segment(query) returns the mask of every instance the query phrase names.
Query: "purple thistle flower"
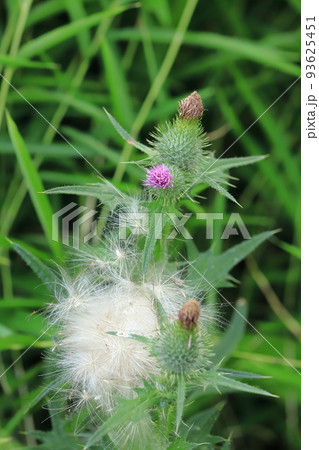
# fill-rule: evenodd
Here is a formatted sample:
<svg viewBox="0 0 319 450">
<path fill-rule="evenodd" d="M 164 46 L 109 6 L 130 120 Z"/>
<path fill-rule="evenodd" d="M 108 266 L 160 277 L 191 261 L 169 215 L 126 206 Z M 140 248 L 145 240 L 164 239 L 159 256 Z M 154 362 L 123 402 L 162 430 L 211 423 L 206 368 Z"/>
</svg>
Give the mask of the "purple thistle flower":
<svg viewBox="0 0 319 450">
<path fill-rule="evenodd" d="M 146 169 L 147 173 L 147 179 L 143 180 L 145 186 L 153 188 L 159 188 L 164 189 L 169 188 L 173 188 L 173 179 L 174 175 L 171 173 L 169 168 L 165 164 L 161 164 L 156 166 L 153 165 L 151 169 Z"/>
</svg>

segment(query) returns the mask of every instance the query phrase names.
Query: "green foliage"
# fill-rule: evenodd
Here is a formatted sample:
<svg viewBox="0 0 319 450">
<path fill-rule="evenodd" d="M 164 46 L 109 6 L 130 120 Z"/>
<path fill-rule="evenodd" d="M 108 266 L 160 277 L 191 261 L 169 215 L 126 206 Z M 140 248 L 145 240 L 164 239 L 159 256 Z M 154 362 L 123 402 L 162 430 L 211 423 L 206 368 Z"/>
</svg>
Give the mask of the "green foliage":
<svg viewBox="0 0 319 450">
<path fill-rule="evenodd" d="M 222 338 L 214 348 L 214 354 L 212 359 L 214 363 L 219 365 L 222 361 L 224 363 L 236 348 L 239 342 L 243 336 L 247 323 L 248 308 L 245 299 L 241 299 L 236 302 L 230 323 Z"/>
<path fill-rule="evenodd" d="M 39 448 L 45 450 L 49 450 L 53 448 L 57 450 L 65 450 L 78 447 L 79 443 L 77 438 L 66 430 L 65 423 L 61 416 L 56 415 L 53 408 L 49 408 L 51 415 L 52 430 L 47 432 L 38 430 L 34 430 L 29 434 L 40 441 L 40 445 L 32 447 L 28 447 L 29 450 Z"/>
<path fill-rule="evenodd" d="M 177 386 L 176 417 L 176 434 L 179 434 L 178 433 L 182 418 L 184 409 L 184 404 L 186 392 L 186 385 L 184 376 L 183 372 L 180 372 L 177 379 Z"/>
<path fill-rule="evenodd" d="M 162 204 L 155 201 L 148 209 L 149 215 L 149 229 L 145 240 L 144 249 L 143 247 L 142 265 L 143 273 L 145 273 L 147 269 L 148 265 L 153 254 L 158 237 L 158 233 L 164 228 L 167 221 L 168 217 Z"/>
<path fill-rule="evenodd" d="M 204 147 L 208 145 L 203 133 L 203 129 L 200 120 L 187 120 L 176 117 L 171 123 L 167 123 L 163 126 L 158 128 L 156 133 L 152 134 L 152 140 L 151 144 L 155 151 L 154 158 L 151 160 L 156 164 L 164 163 L 170 166 L 176 166 L 186 172 L 198 172 L 202 165 L 202 152 Z"/>
<path fill-rule="evenodd" d="M 113 126 L 123 139 L 128 143 L 148 154 L 149 156 L 143 163 L 144 167 L 150 166 L 150 161 L 153 166 L 164 164 L 173 173 L 173 186 L 168 189 L 161 189 L 149 188 L 150 194 L 156 198 L 164 198 L 168 199 L 173 203 L 186 195 L 189 197 L 188 191 L 194 186 L 205 183 L 240 206 L 234 197 L 221 184 L 231 185 L 226 181 L 229 176 L 226 170 L 234 167 L 238 167 L 257 162 L 263 159 L 265 156 L 255 157 L 230 158 L 221 161 L 213 156 L 205 154 L 204 150 L 209 144 L 209 143 L 204 133 L 200 118 L 194 120 L 190 120 L 177 116 L 170 122 L 166 122 L 165 126 L 159 126 L 154 133 L 151 134 L 152 139 L 150 143 L 153 149 L 151 149 L 133 139 L 110 114 L 105 110 Z"/>
<path fill-rule="evenodd" d="M 225 372 L 223 374 L 217 371 L 212 370 L 205 373 L 204 378 L 207 384 L 208 385 L 212 384 L 218 391 L 225 392 L 225 390 L 228 392 L 234 392 L 238 391 L 243 392 L 268 396 L 276 397 L 276 396 L 262 389 L 246 384 L 227 376 Z"/>
<path fill-rule="evenodd" d="M 58 281 L 58 278 L 52 270 L 32 253 L 28 249 L 17 243 L 11 242 L 13 248 L 33 271 L 39 278 L 45 284 L 51 292 L 54 288 L 54 284 Z"/>
<path fill-rule="evenodd" d="M 241 261 L 259 245 L 274 234 L 277 231 L 270 231 L 261 233 L 231 248 L 222 254 L 215 256 L 212 248 L 202 253 L 195 252 L 191 248 L 190 265 L 188 273 L 188 279 L 195 284 L 201 283 L 199 284 L 207 289 L 216 288 L 225 286 L 230 279 L 229 273 L 231 269 Z M 202 277 L 197 277 L 200 273 Z"/>
<path fill-rule="evenodd" d="M 9 113 L 7 111 L 7 121 L 9 133 L 19 163 L 28 187 L 33 203 L 35 209 L 52 250 L 55 252 L 58 246 L 56 242 L 52 241 L 52 209 L 46 196 L 40 194 L 44 190 L 42 182 L 33 164 L 23 139 Z"/>
<path fill-rule="evenodd" d="M 225 402 L 220 402 L 212 407 L 210 407 L 192 415 L 186 419 L 184 427 L 186 432 L 187 429 L 188 439 L 194 442 L 200 442 L 214 444 L 218 444 L 225 441 L 225 438 L 217 436 L 213 436 L 211 433 L 213 427 L 225 405 Z"/>
<path fill-rule="evenodd" d="M 152 351 L 156 357 L 162 369 L 170 373 L 178 375 L 189 375 L 193 374 L 203 366 L 205 353 L 210 349 L 206 347 L 204 341 L 199 335 L 197 330 L 186 330 L 179 323 L 169 324 L 161 330 L 161 333 L 159 339 L 154 340 Z"/>
<path fill-rule="evenodd" d="M 91 448 L 94 444 L 99 442 L 102 438 L 113 430 L 121 426 L 127 422 L 131 422 L 132 421 L 137 424 L 142 420 L 147 419 L 148 409 L 160 402 L 160 398 L 157 392 L 149 386 L 147 384 L 144 389 L 139 391 L 140 392 L 137 398 L 128 400 L 120 399 L 115 412 L 103 425 L 96 430 L 88 440 L 85 448 Z"/>
<path fill-rule="evenodd" d="M 126 132 L 110 113 L 104 109 L 104 110 L 111 122 L 115 129 L 124 140 L 128 143 L 132 145 L 145 153 L 146 153 L 151 156 L 153 155 L 152 149 L 138 142 Z"/>
<path fill-rule="evenodd" d="M 74 36 L 78 35 L 78 33 L 88 28 L 95 26 L 107 17 L 118 15 L 127 9 L 127 7 L 117 7 L 88 16 L 75 21 L 69 24 L 48 32 L 32 40 L 21 47 L 19 54 L 25 58 L 29 58 L 35 55 L 41 55 L 42 53 Z"/>
<path fill-rule="evenodd" d="M 127 199 L 124 193 L 120 192 L 116 187 L 106 180 L 105 179 L 105 183 L 96 183 L 91 185 L 83 186 L 64 186 L 50 189 L 46 191 L 46 194 L 56 194 L 60 193 L 67 194 L 84 195 L 94 197 L 100 200 L 104 204 L 108 206 L 111 210 L 115 209 L 117 205 L 124 203 Z"/>
<path fill-rule="evenodd" d="M 0 395 L 0 446 L 6 448 L 81 448 L 94 438 L 91 448 L 129 448 L 122 431 L 136 416 L 137 437 L 130 448 L 146 448 L 149 442 L 164 449 L 229 448 L 231 439 L 235 448 L 271 448 L 299 449 L 299 375 L 288 363 L 300 369 L 299 342 L 271 306 L 271 292 L 275 293 L 283 306 L 298 320 L 300 240 L 299 199 L 299 88 L 296 79 L 300 74 L 299 4 L 295 1 L 276 2 L 269 8 L 248 2 L 146 1 L 139 5 L 127 1 L 95 0 L 31 2 L 4 1 L 0 6 L 0 73 L 0 127 L 1 184 L 0 189 L 0 262 L 3 299 L 0 303 L 1 318 Z M 170 378 L 148 381 L 134 399 L 120 399 L 114 412 L 102 425 L 99 421 L 75 437 L 77 414 L 72 420 L 67 413 L 48 412 L 40 406 L 64 387 L 56 383 L 42 389 L 44 365 L 41 355 L 53 345 L 54 329 L 46 330 L 34 310 L 42 311 L 52 299 L 45 288 L 56 284 L 55 272 L 45 266 L 52 257 L 62 266 L 69 257 L 51 238 L 52 214 L 62 208 L 68 200 L 63 193 L 73 196 L 81 205 L 97 207 L 96 200 L 107 206 L 101 210 L 101 221 L 113 221 L 119 207 L 130 204 L 130 195 L 139 194 L 144 167 L 150 167 L 156 148 L 142 144 L 156 124 L 172 117 L 181 98 L 195 89 L 201 94 L 205 108 L 203 123 L 214 152 L 207 148 L 199 185 L 183 178 L 181 170 L 193 168 L 190 162 L 179 159 L 181 167 L 176 173 L 182 187 L 181 193 L 190 188 L 180 203 L 181 212 L 224 212 L 226 217 L 241 204 L 242 217 L 254 238 L 240 243 L 238 239 L 205 241 L 202 225 L 190 220 L 186 227 L 196 239 L 196 246 L 178 239 L 164 247 L 156 241 L 153 221 L 148 235 L 139 240 L 145 277 L 154 261 L 169 266 L 175 254 L 187 255 L 190 265 L 181 260 L 175 270 L 195 286 L 205 301 L 218 302 L 216 288 L 241 314 L 234 312 L 226 331 L 213 331 L 214 372 L 206 372 L 208 386 L 205 391 L 186 380 L 185 392 Z M 167 320 L 158 301 L 153 299 L 163 334 Z M 246 318 L 287 360 L 280 358 L 269 344 L 246 323 Z M 269 396 L 268 391 L 279 395 L 278 401 L 268 397 L 262 402 L 253 393 Z M 253 251 L 257 267 L 245 264 L 245 259 Z M 282 228 L 278 239 L 262 230 Z M 223 222 L 214 223 L 214 235 L 220 236 Z M 227 321 L 233 308 L 222 309 L 222 320 Z M 106 436 L 109 430 L 117 436 L 117 446 Z M 113 181 L 97 183 L 97 174 Z M 235 192 L 231 175 L 240 178 Z M 73 147 L 59 137 L 55 130 L 65 135 Z M 175 158 L 166 148 L 167 163 Z M 171 231 L 171 224 L 165 223 L 165 235 Z M 236 302 L 238 296 L 247 299 L 245 304 Z M 112 112 L 107 121 L 103 107 Z M 145 153 L 146 161 L 133 147 Z M 180 419 L 179 436 L 174 432 Z M 5 129 L 5 108 L 9 111 Z M 190 140 L 196 147 L 198 141 L 192 136 Z M 34 426 L 43 429 L 30 434 Z M 264 278 L 255 277 L 257 268 Z M 284 98 L 275 101 L 286 90 Z M 52 431 L 44 432 L 51 423 Z"/>
</svg>

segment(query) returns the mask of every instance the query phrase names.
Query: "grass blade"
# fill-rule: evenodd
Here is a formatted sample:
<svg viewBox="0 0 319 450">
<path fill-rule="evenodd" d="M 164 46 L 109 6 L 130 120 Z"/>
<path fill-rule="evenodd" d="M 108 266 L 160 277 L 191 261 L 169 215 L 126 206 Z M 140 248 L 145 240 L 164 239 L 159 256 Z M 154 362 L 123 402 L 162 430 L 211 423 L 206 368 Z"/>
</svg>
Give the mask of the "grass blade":
<svg viewBox="0 0 319 450">
<path fill-rule="evenodd" d="M 22 137 L 16 125 L 8 112 L 6 112 L 7 122 L 9 133 L 20 167 L 22 173 L 29 191 L 33 205 L 46 236 L 49 245 L 54 253 L 58 254 L 59 244 L 52 240 L 52 219 L 53 213 L 49 202 L 47 196 L 42 194 L 44 190 L 43 184 L 34 166 Z"/>
<path fill-rule="evenodd" d="M 296 59 L 297 54 L 279 50 L 263 43 L 258 42 L 246 39 L 240 39 L 237 37 L 227 36 L 215 33 L 192 31 L 188 31 L 184 37 L 183 42 L 188 45 L 220 51 L 235 55 L 244 59 L 247 59 L 266 66 L 271 67 L 285 73 L 296 76 L 300 76 L 300 67 L 290 61 Z M 119 40 L 142 40 L 142 35 L 141 31 L 137 29 L 127 28 L 128 29 L 117 30 L 110 33 L 111 38 Z M 153 42 L 169 44 L 173 37 L 173 31 L 164 28 L 150 30 L 150 36 Z"/>
<path fill-rule="evenodd" d="M 57 65 L 54 63 L 47 62 L 49 63 L 34 61 L 29 61 L 28 59 L 1 54 L 0 57 L 0 64 L 2 64 L 8 67 L 18 67 L 35 68 L 50 69 L 52 70 L 57 68 Z"/>
<path fill-rule="evenodd" d="M 58 28 L 50 31 L 26 43 L 19 51 L 19 56 L 23 56 L 24 58 L 38 55 L 51 48 L 67 40 L 74 36 L 76 36 L 84 30 L 96 26 L 105 18 L 115 16 L 133 6 L 119 7 L 97 13 Z"/>
</svg>

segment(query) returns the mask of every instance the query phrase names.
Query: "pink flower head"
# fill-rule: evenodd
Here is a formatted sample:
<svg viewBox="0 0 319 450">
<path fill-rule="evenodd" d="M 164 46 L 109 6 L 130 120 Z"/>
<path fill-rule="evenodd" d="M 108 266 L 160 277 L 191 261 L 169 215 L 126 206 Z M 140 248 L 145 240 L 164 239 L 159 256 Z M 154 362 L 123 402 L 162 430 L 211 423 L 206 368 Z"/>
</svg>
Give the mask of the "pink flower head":
<svg viewBox="0 0 319 450">
<path fill-rule="evenodd" d="M 174 175 L 171 173 L 169 168 L 165 164 L 161 164 L 156 166 L 153 165 L 151 169 L 146 169 L 147 173 L 147 179 L 142 181 L 144 181 L 144 185 L 148 187 L 165 189 L 168 188 L 173 188 L 173 179 Z"/>
</svg>

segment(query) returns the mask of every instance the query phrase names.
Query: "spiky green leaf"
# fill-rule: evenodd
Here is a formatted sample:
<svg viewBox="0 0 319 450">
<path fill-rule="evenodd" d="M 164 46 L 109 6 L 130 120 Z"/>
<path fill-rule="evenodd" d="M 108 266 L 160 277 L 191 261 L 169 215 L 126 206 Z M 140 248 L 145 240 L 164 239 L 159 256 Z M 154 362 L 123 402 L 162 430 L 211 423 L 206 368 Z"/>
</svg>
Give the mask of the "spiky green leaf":
<svg viewBox="0 0 319 450">
<path fill-rule="evenodd" d="M 25 247 L 20 244 L 11 241 L 12 247 L 21 257 L 26 263 L 46 286 L 52 292 L 55 285 L 58 279 L 57 275 L 37 257 Z"/>
<path fill-rule="evenodd" d="M 152 149 L 137 141 L 131 136 L 129 134 L 104 107 L 104 110 L 115 129 L 122 138 L 128 143 L 132 145 L 145 153 L 146 153 L 151 156 L 154 153 Z"/>
<path fill-rule="evenodd" d="M 276 395 L 272 394 L 265 390 L 243 383 L 232 378 L 229 378 L 220 374 L 218 374 L 213 380 L 214 384 L 215 382 L 217 388 L 225 388 L 229 392 L 234 392 L 238 391 L 267 396 L 276 397 Z"/>
<path fill-rule="evenodd" d="M 191 261 L 189 266 L 188 279 L 196 285 L 200 284 L 202 288 L 209 289 L 215 289 L 224 285 L 224 282 L 228 280 L 230 270 L 245 258 L 261 244 L 278 231 L 267 231 L 254 236 L 250 239 L 245 240 L 241 243 L 231 248 L 220 255 L 215 256 L 212 249 L 206 251 L 199 254 L 195 261 Z"/>
<path fill-rule="evenodd" d="M 97 183 L 84 185 L 64 186 L 50 189 L 45 192 L 48 194 L 65 194 L 82 195 L 94 197 L 99 199 L 101 203 L 107 205 L 112 209 L 127 199 L 126 195 L 120 191 L 114 186 L 108 182 L 103 183 Z"/>
<path fill-rule="evenodd" d="M 161 399 L 155 391 L 151 391 L 148 389 L 144 389 L 139 392 L 139 397 L 132 399 L 119 399 L 119 403 L 113 415 L 100 427 L 90 436 L 87 442 L 86 449 L 90 448 L 97 443 L 101 441 L 101 439 L 113 430 L 127 422 L 131 422 L 132 420 L 136 423 L 147 417 L 148 411 L 151 407 L 158 403 Z"/>
</svg>

